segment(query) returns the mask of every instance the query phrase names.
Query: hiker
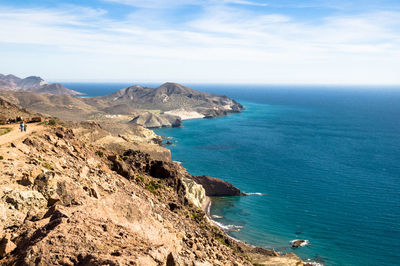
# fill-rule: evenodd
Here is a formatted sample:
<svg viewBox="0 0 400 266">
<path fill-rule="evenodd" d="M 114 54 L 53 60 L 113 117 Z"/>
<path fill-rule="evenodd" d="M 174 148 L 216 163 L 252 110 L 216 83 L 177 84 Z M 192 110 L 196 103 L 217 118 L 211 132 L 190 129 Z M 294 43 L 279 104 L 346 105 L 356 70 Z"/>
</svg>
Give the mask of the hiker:
<svg viewBox="0 0 400 266">
<path fill-rule="evenodd" d="M 24 122 L 22 121 L 21 120 L 20 127 L 21 132 L 23 132 L 24 128 Z"/>
<path fill-rule="evenodd" d="M 24 130 L 26 133 L 27 129 L 27 124 L 25 122 L 24 126 Z"/>
</svg>

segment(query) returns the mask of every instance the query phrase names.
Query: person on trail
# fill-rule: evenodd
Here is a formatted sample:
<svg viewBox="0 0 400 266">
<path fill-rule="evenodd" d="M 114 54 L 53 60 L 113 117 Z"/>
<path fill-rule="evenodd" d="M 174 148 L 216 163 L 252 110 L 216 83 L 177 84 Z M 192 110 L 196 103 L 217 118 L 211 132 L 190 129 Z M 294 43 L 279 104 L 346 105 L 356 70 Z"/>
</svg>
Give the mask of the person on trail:
<svg viewBox="0 0 400 266">
<path fill-rule="evenodd" d="M 20 127 L 21 132 L 23 132 L 24 128 L 24 124 L 21 120 Z"/>
<path fill-rule="evenodd" d="M 27 124 L 25 122 L 24 126 L 24 130 L 26 133 L 27 129 Z"/>
</svg>

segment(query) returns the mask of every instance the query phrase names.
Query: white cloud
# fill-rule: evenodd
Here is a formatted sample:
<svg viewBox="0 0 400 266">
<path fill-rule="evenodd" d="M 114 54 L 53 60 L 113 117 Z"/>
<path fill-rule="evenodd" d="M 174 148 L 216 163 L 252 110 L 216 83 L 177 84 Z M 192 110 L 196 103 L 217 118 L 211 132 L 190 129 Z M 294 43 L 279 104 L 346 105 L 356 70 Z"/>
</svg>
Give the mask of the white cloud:
<svg viewBox="0 0 400 266">
<path fill-rule="evenodd" d="M 398 29 L 400 13 L 392 12 L 378 12 L 349 16 L 334 16 L 325 18 L 320 24 L 308 24 L 282 14 L 258 14 L 231 7 L 218 5 L 207 8 L 198 16 L 178 27 L 166 27 L 162 20 L 157 21 L 149 27 L 130 16 L 120 20 L 112 20 L 106 17 L 106 11 L 71 6 L 67 9 L 28 9 L 0 8 L 0 48 L 5 45 L 8 50 L 0 49 L 0 55 L 3 62 L 0 66 L 0 73 L 21 72 L 31 74 L 37 70 L 39 74 L 55 79 L 94 79 L 99 76 L 109 80 L 134 78 L 149 81 L 238 82 L 279 83 L 400 83 L 400 78 L 394 69 L 400 69 L 400 33 Z M 19 50 L 11 46 L 27 48 Z M 31 60 L 38 60 L 35 65 Z"/>
<path fill-rule="evenodd" d="M 148 8 L 153 8 L 157 9 L 162 8 L 172 8 L 178 6 L 192 5 L 205 6 L 211 4 L 215 5 L 228 4 L 246 5 L 251 6 L 268 6 L 268 3 L 262 3 L 253 1 L 245 0 L 167 0 L 169 1 L 161 0 L 105 0 L 103 1 L 117 3 L 133 6 L 135 7 Z"/>
</svg>

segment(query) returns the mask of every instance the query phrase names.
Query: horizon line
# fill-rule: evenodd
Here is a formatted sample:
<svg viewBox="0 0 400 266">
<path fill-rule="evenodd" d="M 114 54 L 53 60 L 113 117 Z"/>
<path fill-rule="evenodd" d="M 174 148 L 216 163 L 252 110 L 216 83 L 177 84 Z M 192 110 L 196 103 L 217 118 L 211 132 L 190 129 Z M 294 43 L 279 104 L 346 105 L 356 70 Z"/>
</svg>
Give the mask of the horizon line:
<svg viewBox="0 0 400 266">
<path fill-rule="evenodd" d="M 196 85 L 235 85 L 239 86 L 241 85 L 264 86 L 327 86 L 325 87 L 334 86 L 366 86 L 371 87 L 375 86 L 394 87 L 400 87 L 400 84 L 385 84 L 375 83 L 371 84 L 355 83 L 268 83 L 234 82 L 200 82 L 180 81 L 174 82 L 176 81 L 118 81 L 114 80 L 110 81 L 85 80 L 81 81 L 77 80 L 52 80 L 52 79 L 47 82 L 54 83 L 72 83 L 95 84 L 99 84 L 103 83 L 112 84 L 118 84 L 127 83 L 132 84 L 132 86 L 136 85 L 145 84 L 159 84 L 161 85 L 167 83 L 185 84 Z"/>
</svg>

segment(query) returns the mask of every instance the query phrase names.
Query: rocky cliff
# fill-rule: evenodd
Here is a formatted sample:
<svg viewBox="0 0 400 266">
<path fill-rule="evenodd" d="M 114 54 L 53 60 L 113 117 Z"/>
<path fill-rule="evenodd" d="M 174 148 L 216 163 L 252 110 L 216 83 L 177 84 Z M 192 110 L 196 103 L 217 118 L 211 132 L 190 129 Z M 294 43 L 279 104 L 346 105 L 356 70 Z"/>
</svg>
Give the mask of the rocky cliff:
<svg viewBox="0 0 400 266">
<path fill-rule="evenodd" d="M 111 126 L 90 122 L 80 123 L 67 123 L 60 121 L 64 126 L 36 125 L 35 131 L 18 138 L 18 132 L 12 131 L 1 137 L 1 141 L 11 139 L 0 147 L 0 265 L 250 265 L 254 263 L 294 265 L 302 265 L 301 261 L 294 255 L 280 255 L 276 252 L 252 247 L 232 240 L 210 222 L 199 207 L 204 202 L 205 191 L 180 164 L 171 162 L 168 151 L 157 145 L 157 138 L 139 125 L 123 135 Z M 152 154 L 142 151 L 147 148 Z"/>
<path fill-rule="evenodd" d="M 227 182 L 215 177 L 203 176 L 191 176 L 190 178 L 196 182 L 204 187 L 207 196 L 237 196 L 241 195 L 240 189 L 234 187 L 231 183 Z"/>
</svg>

